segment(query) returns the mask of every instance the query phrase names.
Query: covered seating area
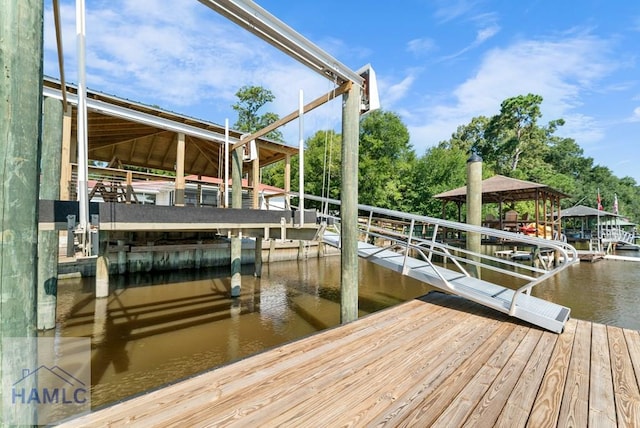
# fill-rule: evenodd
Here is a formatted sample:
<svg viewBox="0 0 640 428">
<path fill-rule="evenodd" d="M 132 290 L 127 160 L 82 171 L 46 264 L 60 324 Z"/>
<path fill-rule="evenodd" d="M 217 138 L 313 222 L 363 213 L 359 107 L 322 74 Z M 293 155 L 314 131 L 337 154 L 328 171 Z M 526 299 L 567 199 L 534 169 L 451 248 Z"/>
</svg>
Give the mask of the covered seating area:
<svg viewBox="0 0 640 428">
<path fill-rule="evenodd" d="M 569 196 L 546 185 L 512 178 L 500 175 L 496 175 L 482 181 L 482 204 L 497 204 L 497 216 L 493 214 L 486 214 L 483 221 L 483 226 L 527 234 L 532 236 L 543 237 L 550 239 L 562 236 L 560 222 L 555 220 L 552 215 L 555 212 L 560 212 L 560 200 Z M 442 218 L 446 217 L 446 207 L 448 203 L 455 203 L 457 207 L 457 221 L 464 222 L 463 216 L 462 205 L 466 203 L 468 187 L 464 186 L 435 195 L 434 198 L 442 200 Z M 515 202 L 529 201 L 533 202 L 532 212 L 525 212 L 519 213 L 515 208 Z"/>
</svg>

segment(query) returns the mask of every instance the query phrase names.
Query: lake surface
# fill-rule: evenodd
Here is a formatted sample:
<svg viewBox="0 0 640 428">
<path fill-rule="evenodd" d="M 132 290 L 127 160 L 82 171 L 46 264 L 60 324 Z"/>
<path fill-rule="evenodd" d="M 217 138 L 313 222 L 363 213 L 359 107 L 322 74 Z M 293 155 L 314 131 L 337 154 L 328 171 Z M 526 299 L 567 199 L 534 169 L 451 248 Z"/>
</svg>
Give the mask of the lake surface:
<svg viewBox="0 0 640 428">
<path fill-rule="evenodd" d="M 134 275 L 111 277 L 112 289 L 108 298 L 96 300 L 93 292 L 94 278 L 61 280 L 58 291 L 58 321 L 57 328 L 41 335 L 46 336 L 80 336 L 92 338 L 92 407 L 99 407 L 176 381 L 339 324 L 340 316 L 340 257 L 264 264 L 262 278 L 255 278 L 250 267 L 242 277 L 242 293 L 239 299 L 230 299 L 228 270 L 183 271 L 156 275 Z M 572 308 L 572 317 L 633 329 L 640 330 L 640 263 L 605 260 L 572 267 L 536 288 L 533 294 Z M 433 287 L 361 260 L 359 274 L 359 307 L 361 316 L 427 294 Z"/>
</svg>

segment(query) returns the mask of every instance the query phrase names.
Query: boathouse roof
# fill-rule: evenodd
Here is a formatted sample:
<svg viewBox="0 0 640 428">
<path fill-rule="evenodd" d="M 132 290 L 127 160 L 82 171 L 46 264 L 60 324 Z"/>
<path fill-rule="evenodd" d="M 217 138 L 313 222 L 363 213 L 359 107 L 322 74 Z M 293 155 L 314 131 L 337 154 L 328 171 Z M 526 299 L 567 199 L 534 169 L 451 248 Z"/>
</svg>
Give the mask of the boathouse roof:
<svg viewBox="0 0 640 428">
<path fill-rule="evenodd" d="M 222 159 L 224 155 L 224 126 L 161 109 L 156 106 L 151 106 L 88 89 L 87 93 L 88 159 L 113 164 L 121 164 L 166 171 L 174 171 L 177 160 L 177 135 L 181 133 L 185 134 L 185 157 L 184 162 L 185 174 L 206 177 L 221 177 Z M 265 138 L 260 138 L 256 141 L 260 167 L 274 163 L 298 152 L 297 148 Z M 72 109 L 71 116 L 72 120 L 71 129 L 73 141 L 77 131 L 77 88 L 71 84 L 66 86 L 69 102 Z M 43 83 L 45 96 L 59 96 L 61 92 L 61 82 L 46 76 Z M 230 129 L 229 134 L 232 144 L 240 139 L 242 132 Z M 245 163 L 245 168 L 249 168 L 249 163 Z"/>
</svg>

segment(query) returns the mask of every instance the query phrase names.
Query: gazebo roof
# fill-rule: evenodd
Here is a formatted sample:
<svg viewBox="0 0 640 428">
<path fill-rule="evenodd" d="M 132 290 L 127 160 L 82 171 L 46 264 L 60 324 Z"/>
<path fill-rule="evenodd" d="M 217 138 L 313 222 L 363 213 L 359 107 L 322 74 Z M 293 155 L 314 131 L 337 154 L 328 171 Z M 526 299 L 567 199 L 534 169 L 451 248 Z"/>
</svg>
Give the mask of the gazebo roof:
<svg viewBox="0 0 640 428">
<path fill-rule="evenodd" d="M 546 185 L 512 178 L 500 175 L 496 175 L 482 181 L 482 203 L 511 202 L 529 200 L 535 200 L 542 194 L 563 198 L 569 197 L 569 196 Z M 466 197 L 467 187 L 463 186 L 452 190 L 435 195 L 434 198 L 461 203 L 466 202 Z"/>
<path fill-rule="evenodd" d="M 619 215 L 609 212 L 597 209 L 582 205 L 577 205 L 572 207 L 565 209 L 561 211 L 561 218 L 576 217 L 598 217 L 596 216 L 605 217 L 620 217 Z"/>
</svg>

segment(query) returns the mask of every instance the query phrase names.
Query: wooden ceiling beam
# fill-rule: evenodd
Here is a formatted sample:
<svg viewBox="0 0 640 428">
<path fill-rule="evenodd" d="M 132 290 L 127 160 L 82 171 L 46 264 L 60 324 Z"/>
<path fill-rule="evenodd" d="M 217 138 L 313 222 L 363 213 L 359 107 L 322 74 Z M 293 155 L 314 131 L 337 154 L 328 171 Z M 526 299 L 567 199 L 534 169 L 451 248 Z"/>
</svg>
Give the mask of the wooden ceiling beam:
<svg viewBox="0 0 640 428">
<path fill-rule="evenodd" d="M 98 145 L 93 145 L 89 148 L 88 152 L 104 149 L 112 146 L 116 146 L 125 144 L 134 143 L 142 138 L 153 137 L 170 132 L 168 131 L 162 131 L 144 136 L 139 136 L 120 141 L 114 143 L 110 143 Z M 93 132 L 91 137 L 94 137 Z"/>
<path fill-rule="evenodd" d="M 166 164 L 167 160 L 172 152 L 174 155 L 177 151 L 177 133 L 174 133 L 173 137 L 168 144 L 165 152 L 162 157 L 162 161 L 161 164 L 164 165 Z"/>
<path fill-rule="evenodd" d="M 209 163 L 215 168 L 217 163 L 200 147 L 200 142 L 201 141 L 190 138 L 186 141 L 189 143 L 192 143 Z"/>
</svg>

